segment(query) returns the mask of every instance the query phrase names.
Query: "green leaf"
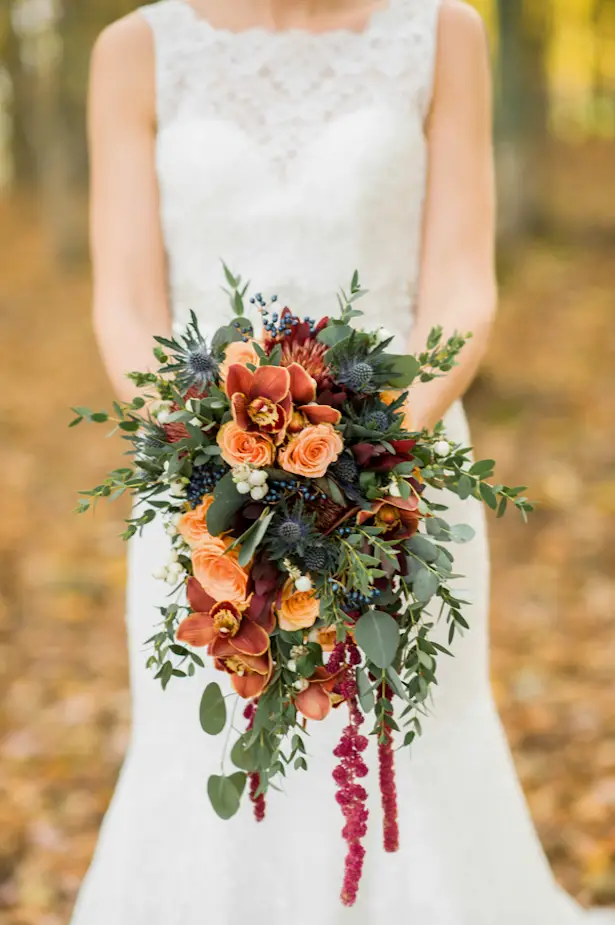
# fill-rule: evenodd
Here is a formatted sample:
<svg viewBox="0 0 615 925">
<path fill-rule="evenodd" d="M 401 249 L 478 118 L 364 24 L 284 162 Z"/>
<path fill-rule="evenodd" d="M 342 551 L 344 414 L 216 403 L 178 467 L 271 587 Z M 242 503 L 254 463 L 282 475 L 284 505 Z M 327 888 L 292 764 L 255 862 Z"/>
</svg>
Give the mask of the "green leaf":
<svg viewBox="0 0 615 925">
<path fill-rule="evenodd" d="M 398 696 L 405 701 L 409 703 L 409 696 L 401 678 L 395 669 L 391 665 L 385 670 L 391 687 Z"/>
<path fill-rule="evenodd" d="M 497 513 L 498 518 L 503 517 L 506 512 L 508 504 L 508 499 L 504 495 L 500 500 Z"/>
<path fill-rule="evenodd" d="M 495 466 L 495 460 L 482 460 L 473 464 L 469 471 L 471 475 L 475 475 L 481 477 L 485 476 L 492 472 Z"/>
<path fill-rule="evenodd" d="M 480 482 L 480 492 L 481 496 L 485 502 L 491 509 L 496 510 L 498 505 L 497 497 L 492 487 L 484 482 Z"/>
<path fill-rule="evenodd" d="M 254 771 L 256 767 L 256 761 L 255 746 L 248 743 L 249 735 L 244 733 L 236 742 L 231 752 L 231 760 L 235 766 L 245 771 Z"/>
<path fill-rule="evenodd" d="M 104 412 L 99 412 L 92 414 L 91 419 L 94 423 L 106 423 L 109 419 L 109 415 Z"/>
<path fill-rule="evenodd" d="M 443 518 L 434 517 L 426 520 L 426 531 L 437 540 L 441 542 L 450 540 L 450 526 Z"/>
<path fill-rule="evenodd" d="M 331 347 L 348 338 L 352 334 L 353 330 L 350 326 L 338 321 L 332 321 L 319 333 L 317 339 L 321 342 Z"/>
<path fill-rule="evenodd" d="M 475 531 L 471 526 L 463 524 L 459 524 L 451 527 L 450 534 L 451 541 L 462 544 L 469 542 L 475 537 Z"/>
<path fill-rule="evenodd" d="M 118 426 L 122 430 L 128 432 L 137 432 L 141 426 L 139 422 L 130 420 L 131 421 L 121 421 Z"/>
<path fill-rule="evenodd" d="M 270 512 L 267 508 L 261 516 L 245 535 L 245 537 L 238 559 L 238 564 L 242 567 L 247 566 L 265 536 L 268 529 L 274 516 L 274 512 Z"/>
<path fill-rule="evenodd" d="M 246 774 L 241 771 L 229 775 L 228 779 L 235 788 L 237 793 L 240 800 L 245 789 L 247 779 Z"/>
<path fill-rule="evenodd" d="M 431 563 L 435 562 L 438 556 L 438 551 L 435 545 L 423 536 L 419 534 L 415 534 L 411 539 L 407 541 L 407 547 L 420 558 L 427 563 Z"/>
<path fill-rule="evenodd" d="M 227 820 L 231 818 L 237 813 L 240 803 L 240 796 L 236 784 L 228 777 L 214 775 L 209 778 L 207 789 L 210 801 L 214 810 L 220 818 Z"/>
<path fill-rule="evenodd" d="M 357 668 L 356 675 L 356 679 L 360 706 L 364 713 L 369 713 L 374 709 L 375 703 L 375 698 L 370 681 L 364 668 Z"/>
<path fill-rule="evenodd" d="M 373 610 L 365 613 L 358 621 L 355 628 L 355 637 L 358 644 L 365 653 L 371 662 L 379 668 L 384 669 L 391 665 L 396 657 L 399 640 L 399 626 L 392 616 L 382 611 Z"/>
<path fill-rule="evenodd" d="M 240 495 L 233 480 L 232 473 L 229 472 L 219 481 L 214 491 L 214 500 L 207 512 L 207 528 L 212 535 L 216 536 L 228 529 L 234 516 L 246 502 L 245 496 Z"/>
<path fill-rule="evenodd" d="M 199 715 L 202 729 L 209 735 L 217 735 L 221 733 L 226 724 L 227 713 L 225 701 L 218 683 L 212 682 L 206 688 L 201 699 Z"/>
<path fill-rule="evenodd" d="M 427 603 L 437 591 L 439 584 L 438 576 L 433 572 L 425 568 L 421 568 L 414 579 L 413 584 L 413 594 L 420 603 Z"/>
<path fill-rule="evenodd" d="M 467 474 L 463 473 L 459 479 L 457 488 L 457 492 L 461 500 L 465 500 L 472 494 L 473 483 Z"/>
<path fill-rule="evenodd" d="M 392 361 L 392 371 L 389 380 L 389 384 L 394 388 L 404 389 L 411 385 L 421 368 L 420 363 L 414 356 L 408 355 L 396 355 L 386 358 Z"/>
</svg>

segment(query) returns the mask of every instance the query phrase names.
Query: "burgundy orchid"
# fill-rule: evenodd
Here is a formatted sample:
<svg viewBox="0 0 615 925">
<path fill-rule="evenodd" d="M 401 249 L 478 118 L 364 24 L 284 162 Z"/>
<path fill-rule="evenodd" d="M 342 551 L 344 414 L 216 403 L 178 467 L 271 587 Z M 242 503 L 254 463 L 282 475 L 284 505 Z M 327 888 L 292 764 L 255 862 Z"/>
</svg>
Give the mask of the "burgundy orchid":
<svg viewBox="0 0 615 925">
<path fill-rule="evenodd" d="M 366 468 L 378 472 L 388 472 L 393 470 L 398 464 L 409 461 L 413 458 L 412 454 L 417 441 L 410 439 L 389 441 L 394 450 L 392 454 L 383 446 L 378 444 L 360 443 L 352 447 L 352 451 L 360 468 Z"/>
</svg>

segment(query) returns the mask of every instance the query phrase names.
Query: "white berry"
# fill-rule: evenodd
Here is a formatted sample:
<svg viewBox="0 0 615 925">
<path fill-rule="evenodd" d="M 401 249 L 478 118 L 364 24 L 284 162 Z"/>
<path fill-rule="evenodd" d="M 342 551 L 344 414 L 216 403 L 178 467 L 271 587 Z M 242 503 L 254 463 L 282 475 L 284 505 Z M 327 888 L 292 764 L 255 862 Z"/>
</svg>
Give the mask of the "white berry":
<svg viewBox="0 0 615 925">
<path fill-rule="evenodd" d="M 177 497 L 185 495 L 185 486 L 183 482 L 179 481 L 175 481 L 170 484 L 170 491 L 172 495 Z"/>
<path fill-rule="evenodd" d="M 245 481 L 241 481 L 236 484 L 237 491 L 241 494 L 245 495 L 250 493 L 251 489 L 249 482 Z"/>
<path fill-rule="evenodd" d="M 287 664 L 287 668 L 290 672 L 295 673 L 296 673 L 297 669 L 297 665 L 295 661 L 294 660 L 290 660 Z"/>
<path fill-rule="evenodd" d="M 305 679 L 301 679 L 292 684 L 295 690 L 301 693 L 309 688 L 309 682 Z"/>
<path fill-rule="evenodd" d="M 435 454 L 441 457 L 445 457 L 449 455 L 451 448 L 449 443 L 445 440 L 437 441 L 434 446 L 434 450 Z"/>
<path fill-rule="evenodd" d="M 262 470 L 253 470 L 250 474 L 248 479 L 249 483 L 252 487 L 259 487 L 265 485 L 268 477 L 266 472 Z"/>
<path fill-rule="evenodd" d="M 401 491 L 397 480 L 392 480 L 388 487 L 388 492 L 390 496 L 399 498 L 401 495 Z"/>
<path fill-rule="evenodd" d="M 152 577 L 156 580 L 166 581 L 168 572 L 166 566 L 163 566 L 158 568 L 152 573 Z"/>
<path fill-rule="evenodd" d="M 258 501 L 264 499 L 268 492 L 267 485 L 261 486 L 253 487 L 250 493 L 253 500 Z"/>
<path fill-rule="evenodd" d="M 311 591 L 313 586 L 311 578 L 308 576 L 302 576 L 295 581 L 295 586 L 298 592 L 307 592 Z"/>
</svg>

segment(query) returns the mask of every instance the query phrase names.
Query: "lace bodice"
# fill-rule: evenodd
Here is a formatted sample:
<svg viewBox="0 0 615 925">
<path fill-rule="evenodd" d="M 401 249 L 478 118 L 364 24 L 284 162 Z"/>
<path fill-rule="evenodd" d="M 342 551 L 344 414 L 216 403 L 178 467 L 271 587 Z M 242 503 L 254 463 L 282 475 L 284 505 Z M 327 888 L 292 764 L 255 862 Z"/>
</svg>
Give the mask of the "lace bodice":
<svg viewBox="0 0 615 925">
<path fill-rule="evenodd" d="M 253 282 L 256 289 L 316 318 L 335 310 L 335 294 L 357 268 L 369 293 L 361 303 L 369 326 L 383 324 L 402 339 L 408 338 L 417 286 L 426 168 L 425 117 L 431 100 L 439 0 L 390 0 L 389 7 L 374 14 L 363 33 L 340 30 L 319 34 L 296 30 L 281 32 L 253 29 L 238 33 L 213 28 L 184 0 L 164 0 L 141 8 L 155 35 L 158 123 L 157 162 L 171 301 L 176 327 L 182 327 L 191 308 L 195 310 L 206 328 L 216 328 L 227 306 L 220 260 Z"/>
</svg>

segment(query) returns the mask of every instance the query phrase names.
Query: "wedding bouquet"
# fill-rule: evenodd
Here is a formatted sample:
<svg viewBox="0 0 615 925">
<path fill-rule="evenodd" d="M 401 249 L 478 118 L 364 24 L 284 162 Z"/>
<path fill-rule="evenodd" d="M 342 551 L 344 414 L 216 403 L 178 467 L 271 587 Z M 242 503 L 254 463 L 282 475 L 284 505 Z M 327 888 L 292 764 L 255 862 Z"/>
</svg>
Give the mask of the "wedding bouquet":
<svg viewBox="0 0 615 925">
<path fill-rule="evenodd" d="M 451 546 L 473 538 L 469 526 L 448 523 L 442 489 L 483 501 L 501 516 L 511 503 L 524 515 L 532 509 L 522 490 L 492 483 L 494 461 L 472 462 L 471 449 L 448 441 L 441 423 L 433 433 L 414 431 L 408 390 L 414 381 L 426 382 L 451 370 L 467 338 L 457 335 L 445 340 L 440 329 L 434 329 L 421 356 L 394 355 L 387 332 L 355 329 L 356 303 L 363 293 L 356 273 L 348 293 L 339 296 L 339 316 L 314 322 L 257 295 L 250 300 L 260 310 L 265 335 L 258 341 L 244 311 L 247 287 L 225 267 L 234 318 L 206 343 L 194 314 L 183 336 L 156 339 L 157 371 L 129 375 L 144 394 L 130 403 L 114 403 L 114 415 L 77 408 L 75 422 L 113 423 L 128 442 L 131 464 L 111 472 L 102 484 L 84 493 L 78 511 L 86 511 L 96 499 L 131 493 L 138 503 L 124 535 L 127 540 L 160 516 L 169 537 L 169 563 L 155 574 L 171 587 L 170 601 L 161 600 L 160 623 L 149 640 L 148 666 L 165 689 L 171 680 L 194 676 L 207 658 L 220 671 L 222 686 L 210 682 L 202 696 L 199 719 L 204 732 L 213 735 L 237 728 L 227 706 L 229 687 L 245 705 L 246 728 L 234 743 L 229 758 L 236 771 L 210 777 L 207 788 L 214 810 L 225 820 L 236 814 L 246 788 L 258 819 L 264 818 L 266 791 L 290 769 L 306 770 L 309 723 L 325 721 L 333 709 L 347 710 L 348 720 L 334 755 L 340 760 L 334 772 L 348 849 L 342 901 L 352 906 L 361 876 L 367 820 L 364 754 L 371 734 L 379 756 L 386 851 L 398 848 L 393 749 L 409 745 L 420 732 L 425 703 L 436 680 L 438 656 L 451 653 L 430 637 L 436 619 L 447 621 L 449 645 L 468 625 L 452 582 L 456 577 Z"/>
</svg>

